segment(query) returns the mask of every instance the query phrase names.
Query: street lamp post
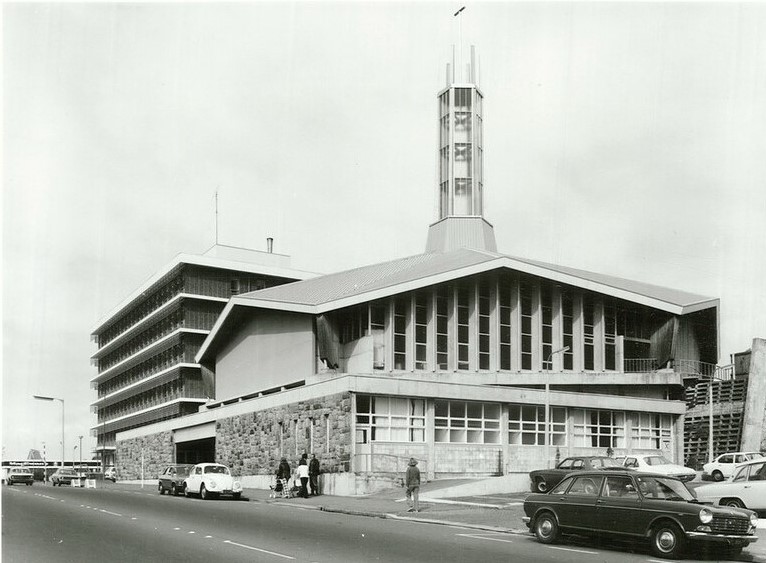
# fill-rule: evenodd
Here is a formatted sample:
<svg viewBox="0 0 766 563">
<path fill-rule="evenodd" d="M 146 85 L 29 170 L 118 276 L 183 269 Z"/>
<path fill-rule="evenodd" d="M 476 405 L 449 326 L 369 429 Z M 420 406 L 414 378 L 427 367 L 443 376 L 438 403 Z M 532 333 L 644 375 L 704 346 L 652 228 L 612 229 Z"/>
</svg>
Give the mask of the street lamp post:
<svg viewBox="0 0 766 563">
<path fill-rule="evenodd" d="M 73 454 L 72 458 L 73 462 L 73 470 L 74 468 L 74 461 L 76 457 L 76 453 L 78 449 L 78 445 L 74 445 L 73 448 Z"/>
<path fill-rule="evenodd" d="M 79 461 L 80 469 L 78 470 L 82 471 L 82 442 L 83 436 L 81 435 L 77 438 L 79 438 Z"/>
<path fill-rule="evenodd" d="M 56 400 L 61 402 L 62 408 L 62 441 L 61 439 L 62 447 L 62 452 L 61 467 L 64 468 L 65 448 L 64 436 L 65 434 L 65 414 L 64 399 L 61 398 L 33 395 L 34 399 L 46 401 L 52 401 Z"/>
<path fill-rule="evenodd" d="M 550 469 L 550 458 L 549 447 L 551 434 L 550 431 L 550 371 L 552 370 L 552 366 L 551 362 L 554 355 L 557 354 L 569 351 L 569 346 L 565 346 L 565 347 L 552 351 L 548 356 L 545 366 L 545 420 L 544 443 L 544 453 L 546 460 L 546 467 Z"/>
</svg>

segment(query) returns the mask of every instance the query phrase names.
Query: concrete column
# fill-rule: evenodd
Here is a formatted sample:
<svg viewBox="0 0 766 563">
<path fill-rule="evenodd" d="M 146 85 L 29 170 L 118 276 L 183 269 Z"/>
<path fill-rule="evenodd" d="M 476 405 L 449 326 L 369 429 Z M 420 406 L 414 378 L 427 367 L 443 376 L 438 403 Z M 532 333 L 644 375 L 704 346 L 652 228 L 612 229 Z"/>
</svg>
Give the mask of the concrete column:
<svg viewBox="0 0 766 563">
<path fill-rule="evenodd" d="M 501 440 L 502 462 L 503 476 L 509 473 L 512 465 L 512 461 L 510 457 L 509 432 L 508 433 L 509 423 L 509 408 L 507 404 L 501 404 L 501 411 L 500 428 Z"/>
<path fill-rule="evenodd" d="M 425 404 L 426 412 L 425 426 L 427 455 L 429 462 L 428 464 L 427 479 L 432 481 L 435 477 L 435 430 L 434 418 L 435 414 L 434 399 L 427 399 Z"/>
<path fill-rule="evenodd" d="M 755 338 L 752 343 L 748 381 L 743 420 L 741 446 L 742 451 L 761 451 L 766 449 L 766 406 L 763 401 L 766 396 L 766 340 L 761 338 Z"/>
<path fill-rule="evenodd" d="M 511 340 L 512 344 L 511 351 L 511 370 L 516 372 L 520 371 L 521 332 L 520 329 L 521 318 L 520 311 L 519 286 L 518 278 L 513 277 L 511 281 L 511 296 L 510 300 L 511 312 Z"/>
</svg>

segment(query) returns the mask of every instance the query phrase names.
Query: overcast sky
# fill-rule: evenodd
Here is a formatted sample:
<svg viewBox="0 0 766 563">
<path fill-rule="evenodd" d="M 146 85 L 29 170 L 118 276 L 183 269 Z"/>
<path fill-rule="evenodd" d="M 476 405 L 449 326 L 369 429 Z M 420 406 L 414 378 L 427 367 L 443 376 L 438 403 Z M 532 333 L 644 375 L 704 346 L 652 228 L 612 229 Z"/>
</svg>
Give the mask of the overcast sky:
<svg viewBox="0 0 766 563">
<path fill-rule="evenodd" d="M 469 3 L 460 20 L 453 17 L 461 2 L 272 3 L 8 4 L 3 5 L 3 451 L 6 458 L 25 457 L 31 447 L 60 453 L 61 415 L 59 404 L 32 400 L 33 393 L 60 397 L 66 400 L 66 457 L 83 434 L 86 458 L 94 447 L 90 356 L 96 351 L 89 334 L 96 323 L 178 252 L 201 253 L 215 242 L 214 193 L 219 189 L 219 243 L 265 250 L 265 237 L 275 237 L 275 252 L 290 254 L 294 268 L 330 272 L 423 252 L 428 225 L 436 219 L 436 99 L 453 43 L 476 44 L 485 103 L 485 217 L 494 224 L 499 251 L 721 298 L 721 364 L 766 331 L 766 3 Z"/>
</svg>

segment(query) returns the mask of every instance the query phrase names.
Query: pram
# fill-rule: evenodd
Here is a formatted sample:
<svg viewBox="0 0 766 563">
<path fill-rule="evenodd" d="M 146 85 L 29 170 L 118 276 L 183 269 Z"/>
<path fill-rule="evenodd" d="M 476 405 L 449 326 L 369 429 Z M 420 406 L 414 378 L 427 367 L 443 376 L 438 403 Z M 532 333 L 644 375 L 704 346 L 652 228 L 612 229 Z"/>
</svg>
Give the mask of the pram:
<svg viewBox="0 0 766 563">
<path fill-rule="evenodd" d="M 271 491 L 269 496 L 272 498 L 292 498 L 295 496 L 289 484 L 289 480 L 282 478 L 280 479 L 276 479 L 276 484 L 270 486 Z"/>
</svg>

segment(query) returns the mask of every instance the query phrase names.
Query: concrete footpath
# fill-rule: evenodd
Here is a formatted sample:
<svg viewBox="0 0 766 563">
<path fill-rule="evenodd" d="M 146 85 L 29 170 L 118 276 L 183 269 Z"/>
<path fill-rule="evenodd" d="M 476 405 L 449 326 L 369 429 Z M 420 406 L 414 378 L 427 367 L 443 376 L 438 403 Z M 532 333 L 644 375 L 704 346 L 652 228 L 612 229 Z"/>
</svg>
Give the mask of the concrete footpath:
<svg viewBox="0 0 766 563">
<path fill-rule="evenodd" d="M 438 481 L 422 484 L 420 492 L 420 512 L 408 512 L 404 488 L 389 489 L 372 495 L 349 497 L 322 495 L 305 498 L 269 498 L 269 492 L 257 489 L 245 489 L 243 495 L 251 501 L 262 502 L 278 505 L 371 517 L 410 520 L 509 533 L 529 533 L 522 521 L 523 511 L 523 499 L 529 493 L 520 493 L 452 498 L 440 498 L 444 493 L 444 488 L 450 486 L 449 482 Z M 436 497 L 430 497 L 429 492 L 433 493 Z"/>
</svg>

